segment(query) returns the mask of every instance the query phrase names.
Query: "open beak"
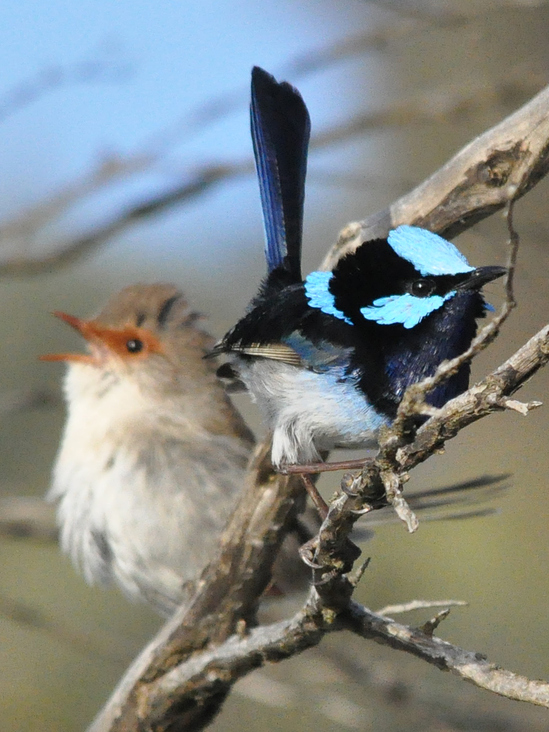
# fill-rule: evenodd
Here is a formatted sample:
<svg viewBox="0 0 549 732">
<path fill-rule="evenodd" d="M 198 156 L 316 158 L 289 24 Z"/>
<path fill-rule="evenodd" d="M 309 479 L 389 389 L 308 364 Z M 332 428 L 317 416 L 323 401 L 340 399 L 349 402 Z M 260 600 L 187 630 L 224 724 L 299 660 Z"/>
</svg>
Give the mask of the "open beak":
<svg viewBox="0 0 549 732">
<path fill-rule="evenodd" d="M 164 349 L 160 339 L 148 330 L 139 326 L 127 325 L 120 328 L 104 325 L 95 320 L 83 320 L 59 311 L 52 313 L 71 326 L 86 340 L 90 347 L 90 353 L 84 354 L 65 353 L 61 354 L 51 354 L 40 356 L 41 360 L 75 362 L 90 364 L 96 366 L 101 366 L 113 358 L 136 361 L 145 358 L 151 353 L 165 354 Z"/>
<path fill-rule="evenodd" d="M 91 321 L 87 321 L 67 314 L 59 311 L 56 311 L 52 314 L 67 323 L 76 330 L 89 342 L 100 339 L 99 328 Z M 41 355 L 39 358 L 44 361 L 59 361 L 76 362 L 92 364 L 97 364 L 97 358 L 90 354 L 64 353 L 60 354 L 51 354 Z"/>
</svg>

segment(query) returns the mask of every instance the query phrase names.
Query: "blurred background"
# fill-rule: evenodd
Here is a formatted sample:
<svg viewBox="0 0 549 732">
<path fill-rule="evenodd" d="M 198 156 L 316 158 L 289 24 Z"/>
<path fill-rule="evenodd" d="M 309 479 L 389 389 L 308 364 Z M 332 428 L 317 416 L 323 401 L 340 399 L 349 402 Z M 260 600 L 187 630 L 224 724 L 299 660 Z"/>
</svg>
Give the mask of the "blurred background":
<svg viewBox="0 0 549 732">
<path fill-rule="evenodd" d="M 76 336 L 49 314 L 54 309 L 85 317 L 100 309 L 109 295 L 131 282 L 173 281 L 182 287 L 195 307 L 208 314 L 211 331 L 219 336 L 239 318 L 264 271 L 262 226 L 257 186 L 253 173 L 247 109 L 250 69 L 255 63 L 298 86 L 309 106 L 313 127 L 305 220 L 304 271 L 315 268 L 344 225 L 376 212 L 421 181 L 473 137 L 499 121 L 549 82 L 549 5 L 545 2 L 370 2 L 355 0 L 205 0 L 194 2 L 5 0 L 0 9 L 0 328 L 0 490 L 3 498 L 44 495 L 65 417 L 60 395 L 62 365 L 38 363 L 39 354 L 79 347 Z M 413 472 L 410 487 L 420 489 L 489 474 L 512 472 L 509 491 L 497 498 L 498 515 L 461 522 L 423 522 L 413 537 L 400 525 L 381 527 L 364 551 L 373 558 L 359 590 L 359 599 L 373 609 L 417 598 L 468 600 L 441 626 L 439 635 L 529 678 L 549 678 L 547 485 L 549 409 L 544 407 L 526 418 L 507 412 L 475 424 L 450 444 L 446 453 Z M 73 732 L 87 726 L 134 655 L 160 624 L 149 609 L 130 604 L 116 590 L 89 589 L 52 542 L 7 535 L 0 540 L 0 731 Z M 326 641 L 332 656 L 313 651 L 241 682 L 212 728 L 262 730 L 547 730 L 547 712 L 481 692 L 413 658 L 341 634 Z M 515 223 L 522 240 L 516 287 L 519 306 L 494 347 L 474 363 L 476 376 L 497 365 L 548 320 L 548 181 L 542 181 L 515 209 Z M 458 245 L 475 266 L 505 263 L 507 231 L 499 214 L 459 237 Z M 523 399 L 546 399 L 548 372 L 539 374 L 520 394 Z M 245 399 L 238 401 L 259 433 L 262 425 Z M 425 611 L 402 619 L 420 624 L 434 613 Z M 501 286 L 487 287 L 492 303 L 501 303 Z"/>
</svg>

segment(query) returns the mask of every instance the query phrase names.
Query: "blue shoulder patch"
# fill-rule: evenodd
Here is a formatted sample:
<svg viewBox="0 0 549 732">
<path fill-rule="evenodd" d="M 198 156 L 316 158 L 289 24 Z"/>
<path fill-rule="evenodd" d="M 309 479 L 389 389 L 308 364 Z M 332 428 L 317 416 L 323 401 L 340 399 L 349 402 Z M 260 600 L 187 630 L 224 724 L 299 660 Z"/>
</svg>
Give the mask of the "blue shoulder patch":
<svg viewBox="0 0 549 732">
<path fill-rule="evenodd" d="M 307 298 L 310 306 L 319 309 L 326 314 L 334 316 L 352 325 L 352 321 L 345 316 L 343 312 L 336 308 L 334 295 L 329 291 L 329 283 L 333 275 L 333 272 L 323 271 L 314 271 L 307 276 L 304 282 L 305 292 Z"/>
<path fill-rule="evenodd" d="M 405 225 L 401 225 L 389 233 L 388 242 L 396 254 L 411 263 L 423 276 L 452 275 L 474 270 L 463 255 L 454 245 L 443 238 L 423 228 Z"/>
<path fill-rule="evenodd" d="M 360 312 L 368 320 L 374 321 L 381 325 L 401 324 L 405 329 L 410 329 L 416 326 L 422 319 L 442 306 L 444 302 L 454 296 L 456 292 L 452 291 L 443 296 L 433 295 L 426 298 L 419 298 L 407 293 L 405 294 L 379 298 L 370 306 L 361 308 Z"/>
<path fill-rule="evenodd" d="M 301 358 L 306 368 L 321 373 L 329 371 L 335 373 L 336 368 L 345 369 L 348 367 L 352 350 L 351 348 L 344 348 L 335 345 L 325 340 L 321 340 L 315 344 L 309 339 L 297 331 L 284 338 L 284 342 L 293 348 Z"/>
</svg>

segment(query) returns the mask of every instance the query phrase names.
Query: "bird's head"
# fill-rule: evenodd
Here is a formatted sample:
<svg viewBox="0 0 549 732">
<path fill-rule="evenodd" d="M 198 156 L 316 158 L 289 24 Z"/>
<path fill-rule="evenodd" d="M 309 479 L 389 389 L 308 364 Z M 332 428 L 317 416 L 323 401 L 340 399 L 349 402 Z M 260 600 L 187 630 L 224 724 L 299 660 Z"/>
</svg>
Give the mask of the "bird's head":
<svg viewBox="0 0 549 732">
<path fill-rule="evenodd" d="M 87 364 L 92 366 L 103 367 L 112 360 L 127 363 L 146 360 L 153 354 L 163 354 L 163 348 L 160 339 L 148 329 L 129 324 L 120 327 L 104 326 L 98 319 L 85 320 L 56 310 L 53 314 L 68 324 L 76 330 L 86 339 L 89 349 L 87 354 L 72 353 L 50 354 L 41 356 L 41 360 L 52 361 L 62 361 Z"/>
<path fill-rule="evenodd" d="M 454 245 L 439 236 L 419 227 L 400 226 L 388 234 L 388 239 L 380 239 L 364 243 L 355 252 L 344 257 L 331 272 L 314 272 L 306 278 L 305 287 L 309 304 L 350 324 L 359 325 L 365 322 L 400 326 L 407 330 L 413 329 L 432 314 L 443 308 L 461 293 L 469 293 L 482 304 L 482 298 L 478 293 L 485 284 L 505 274 L 507 269 L 497 266 L 474 268 Z"/>
<path fill-rule="evenodd" d="M 141 284 L 125 288 L 111 299 L 97 317 L 87 320 L 60 312 L 54 314 L 75 329 L 86 339 L 88 353 L 64 353 L 41 356 L 42 360 L 61 361 L 102 372 L 109 372 L 121 377 L 126 376 L 158 388 L 178 380 L 178 376 L 183 375 L 189 381 L 208 370 L 202 363 L 202 357 L 211 345 L 211 337 L 195 326 L 199 316 L 190 310 L 184 296 L 172 285 L 145 285 Z"/>
</svg>

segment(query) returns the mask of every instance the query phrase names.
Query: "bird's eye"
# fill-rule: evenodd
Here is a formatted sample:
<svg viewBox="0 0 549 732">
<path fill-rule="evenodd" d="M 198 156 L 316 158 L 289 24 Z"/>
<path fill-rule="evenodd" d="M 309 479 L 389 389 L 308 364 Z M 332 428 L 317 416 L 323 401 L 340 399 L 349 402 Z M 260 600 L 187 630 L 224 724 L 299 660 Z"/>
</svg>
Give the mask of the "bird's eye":
<svg viewBox="0 0 549 732">
<path fill-rule="evenodd" d="M 126 347 L 129 353 L 137 353 L 143 350 L 144 345 L 142 341 L 138 339 L 131 339 L 126 342 Z"/>
<path fill-rule="evenodd" d="M 410 292 L 413 296 L 423 298 L 427 297 L 431 295 L 435 289 L 435 283 L 430 279 L 419 279 L 412 282 L 410 286 Z"/>
</svg>

